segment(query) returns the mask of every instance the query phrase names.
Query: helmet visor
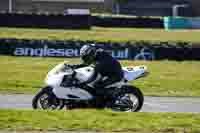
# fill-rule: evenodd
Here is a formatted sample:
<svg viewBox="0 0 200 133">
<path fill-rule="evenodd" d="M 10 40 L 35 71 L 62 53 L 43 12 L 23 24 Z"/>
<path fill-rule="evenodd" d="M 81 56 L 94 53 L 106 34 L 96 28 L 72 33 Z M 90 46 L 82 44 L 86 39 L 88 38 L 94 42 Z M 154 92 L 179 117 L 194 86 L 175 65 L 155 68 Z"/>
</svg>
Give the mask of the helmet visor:
<svg viewBox="0 0 200 133">
<path fill-rule="evenodd" d="M 94 60 L 93 56 L 89 56 L 85 55 L 86 56 L 82 56 L 81 58 L 84 64 L 89 65 L 93 63 L 94 61 Z"/>
</svg>

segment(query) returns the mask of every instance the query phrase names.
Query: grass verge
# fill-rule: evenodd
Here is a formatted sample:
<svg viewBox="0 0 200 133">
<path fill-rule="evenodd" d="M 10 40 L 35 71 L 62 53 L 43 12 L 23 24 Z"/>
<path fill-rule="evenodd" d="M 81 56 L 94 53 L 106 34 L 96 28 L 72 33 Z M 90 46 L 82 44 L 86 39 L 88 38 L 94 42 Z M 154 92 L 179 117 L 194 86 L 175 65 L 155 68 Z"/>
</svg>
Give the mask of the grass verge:
<svg viewBox="0 0 200 133">
<path fill-rule="evenodd" d="M 149 69 L 150 75 L 142 79 L 137 80 L 130 83 L 140 88 L 145 95 L 158 96 L 200 96 L 200 72 L 199 70 L 200 62 L 196 61 L 185 61 L 181 62 L 173 61 L 154 61 L 150 62 L 140 61 L 121 61 L 122 66 L 135 65 L 146 65 Z M 22 57 L 0 56 L 1 63 L 0 68 L 0 93 L 34 93 L 44 85 L 43 81 L 48 71 L 52 68 L 57 64 L 61 62 L 65 59 L 71 64 L 80 62 L 79 59 L 52 58 L 46 58 Z"/>
<path fill-rule="evenodd" d="M 143 40 L 148 41 L 175 41 L 196 42 L 200 42 L 200 40 L 199 36 L 200 30 L 180 30 L 166 31 L 163 29 L 146 29 L 124 28 L 106 28 L 94 27 L 90 30 L 50 30 L 46 29 L 16 28 L 0 28 L 0 38 L 7 38 L 28 39 L 34 39 L 63 40 L 73 39 L 78 40 L 101 41 L 112 41 L 116 42 L 135 41 L 139 41 Z"/>
<path fill-rule="evenodd" d="M 200 114 L 184 113 L 118 113 L 107 110 L 84 110 L 62 111 L 42 111 L 20 110 L 0 110 L 0 130 L 28 131 L 34 131 L 32 130 L 41 131 L 54 131 L 56 130 L 63 131 L 67 130 L 90 131 L 124 132 L 151 133 L 200 133 L 200 127 L 199 123 L 200 119 Z"/>
</svg>

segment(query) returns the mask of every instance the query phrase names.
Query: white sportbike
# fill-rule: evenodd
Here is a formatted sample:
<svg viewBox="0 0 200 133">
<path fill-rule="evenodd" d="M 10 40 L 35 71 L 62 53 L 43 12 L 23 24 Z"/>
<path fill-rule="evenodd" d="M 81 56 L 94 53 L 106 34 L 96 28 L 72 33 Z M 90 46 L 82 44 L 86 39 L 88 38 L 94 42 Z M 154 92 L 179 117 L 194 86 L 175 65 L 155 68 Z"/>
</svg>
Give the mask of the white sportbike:
<svg viewBox="0 0 200 133">
<path fill-rule="evenodd" d="M 32 107 L 35 109 L 50 109 L 52 110 L 57 109 L 61 109 L 66 107 L 66 109 L 87 108 L 109 108 L 115 111 L 130 112 L 137 112 L 142 108 L 144 99 L 142 92 L 136 87 L 129 84 L 128 81 L 136 80 L 137 79 L 146 76 L 148 72 L 146 66 L 135 66 L 123 67 L 124 77 L 121 81 L 110 84 L 101 90 L 106 90 L 105 95 L 101 95 L 97 94 L 95 88 L 93 87 L 93 83 L 86 83 L 95 73 L 93 67 L 86 67 L 75 69 L 69 67 L 64 69 L 64 64 L 59 64 L 48 73 L 45 79 L 45 87 L 40 90 L 34 97 L 32 101 Z"/>
</svg>

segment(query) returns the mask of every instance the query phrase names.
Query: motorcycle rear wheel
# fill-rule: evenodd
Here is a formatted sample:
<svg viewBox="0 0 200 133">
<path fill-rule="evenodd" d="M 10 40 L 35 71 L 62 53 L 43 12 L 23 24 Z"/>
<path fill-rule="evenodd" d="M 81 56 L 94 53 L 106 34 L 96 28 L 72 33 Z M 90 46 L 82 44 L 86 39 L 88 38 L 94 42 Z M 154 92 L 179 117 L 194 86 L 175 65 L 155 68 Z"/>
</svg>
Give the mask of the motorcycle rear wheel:
<svg viewBox="0 0 200 133">
<path fill-rule="evenodd" d="M 59 110 L 63 108 L 64 106 L 64 101 L 60 99 L 56 98 L 56 95 L 55 97 L 52 91 L 52 88 L 48 86 L 43 88 L 34 96 L 34 97 L 32 101 L 32 105 L 33 109 L 51 110 Z"/>
<path fill-rule="evenodd" d="M 140 111 L 141 107 L 142 108 L 144 100 L 143 94 L 142 93 L 139 89 L 139 88 L 132 86 L 123 86 L 119 94 L 113 104 L 113 107 L 111 108 L 113 111 L 128 112 L 136 112 Z"/>
</svg>

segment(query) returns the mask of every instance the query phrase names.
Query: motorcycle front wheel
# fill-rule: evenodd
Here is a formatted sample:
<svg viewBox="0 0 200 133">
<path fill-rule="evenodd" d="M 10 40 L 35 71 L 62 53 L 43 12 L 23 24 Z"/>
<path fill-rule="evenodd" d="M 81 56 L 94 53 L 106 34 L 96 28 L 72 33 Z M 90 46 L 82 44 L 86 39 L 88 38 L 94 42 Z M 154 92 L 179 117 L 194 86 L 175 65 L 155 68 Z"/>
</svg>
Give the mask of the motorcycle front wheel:
<svg viewBox="0 0 200 133">
<path fill-rule="evenodd" d="M 114 111 L 127 112 L 137 112 L 142 108 L 144 100 L 143 94 L 142 93 L 139 89 L 139 88 L 132 86 L 123 86 L 120 91 L 119 94 L 115 100 L 114 99 L 113 105 L 111 109 Z"/>
<path fill-rule="evenodd" d="M 47 87 L 42 88 L 37 94 L 33 97 L 32 104 L 33 109 L 51 110 L 59 110 L 63 108 L 64 107 L 64 103 L 63 100 L 56 98 L 57 97 L 53 94 L 52 89 L 52 88 L 47 86 Z"/>
</svg>

